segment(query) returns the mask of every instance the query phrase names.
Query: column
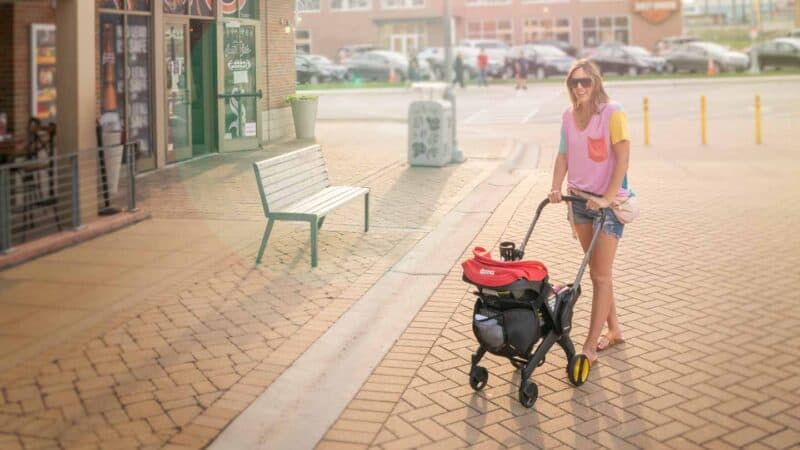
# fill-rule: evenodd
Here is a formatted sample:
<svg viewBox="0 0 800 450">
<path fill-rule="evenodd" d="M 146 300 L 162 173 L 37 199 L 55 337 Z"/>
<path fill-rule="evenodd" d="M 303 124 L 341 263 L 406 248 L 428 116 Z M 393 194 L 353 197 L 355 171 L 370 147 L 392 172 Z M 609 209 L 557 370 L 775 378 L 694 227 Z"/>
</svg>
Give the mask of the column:
<svg viewBox="0 0 800 450">
<path fill-rule="evenodd" d="M 62 155 L 95 148 L 97 144 L 95 129 L 96 108 L 95 51 L 95 2 L 83 0 L 58 0 L 56 12 L 56 64 L 57 112 L 57 138 L 58 154 Z M 96 219 L 98 208 L 96 187 L 97 179 L 97 155 L 92 152 L 81 152 L 79 158 L 79 186 L 82 224 Z"/>
</svg>

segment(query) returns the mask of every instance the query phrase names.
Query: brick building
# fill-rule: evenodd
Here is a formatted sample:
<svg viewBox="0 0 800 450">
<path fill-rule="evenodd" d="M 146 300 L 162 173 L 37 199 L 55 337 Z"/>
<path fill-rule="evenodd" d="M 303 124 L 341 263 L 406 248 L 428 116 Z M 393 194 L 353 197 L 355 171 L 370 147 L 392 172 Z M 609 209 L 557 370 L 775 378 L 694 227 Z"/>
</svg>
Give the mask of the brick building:
<svg viewBox="0 0 800 450">
<path fill-rule="evenodd" d="M 569 42 L 576 48 L 594 47 L 604 42 L 615 40 L 652 49 L 658 39 L 683 33 L 679 0 L 453 0 L 453 20 L 456 40 L 471 39 L 501 39 L 515 46 L 535 40 L 556 39 Z M 430 46 L 441 46 L 443 41 L 442 18 L 444 7 L 444 0 L 298 0 L 301 21 L 297 26 L 297 45 L 310 52 L 335 57 L 339 47 L 356 44 L 376 44 L 392 50 L 407 53 Z"/>
<path fill-rule="evenodd" d="M 0 114 L 6 117 L 7 131 L 18 140 L 25 140 L 28 120 L 37 116 L 44 122 L 57 122 L 59 151 L 92 148 L 97 144 L 95 125 L 99 121 L 105 141 L 138 140 L 141 144 L 137 158 L 137 170 L 141 172 L 205 154 L 257 148 L 261 144 L 289 136 L 293 130 L 291 114 L 284 97 L 295 91 L 294 36 L 288 26 L 295 16 L 292 0 L 0 0 L 0 52 L 5 60 L 0 65 Z M 4 152 L 13 153 L 6 144 Z"/>
</svg>

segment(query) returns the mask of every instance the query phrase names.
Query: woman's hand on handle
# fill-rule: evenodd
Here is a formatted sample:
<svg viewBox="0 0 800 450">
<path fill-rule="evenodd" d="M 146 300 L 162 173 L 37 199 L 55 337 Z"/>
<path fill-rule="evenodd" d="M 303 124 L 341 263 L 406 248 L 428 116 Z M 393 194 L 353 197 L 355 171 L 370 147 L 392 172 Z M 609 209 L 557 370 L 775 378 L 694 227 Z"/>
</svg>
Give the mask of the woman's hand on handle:
<svg viewBox="0 0 800 450">
<path fill-rule="evenodd" d="M 587 209 L 592 210 L 599 210 L 603 208 L 608 208 L 612 206 L 612 200 L 607 199 L 603 197 L 588 196 L 586 206 Z"/>
<path fill-rule="evenodd" d="M 548 199 L 550 203 L 558 203 L 562 201 L 562 195 L 560 191 L 561 190 L 557 190 L 553 189 L 548 195 Z"/>
</svg>

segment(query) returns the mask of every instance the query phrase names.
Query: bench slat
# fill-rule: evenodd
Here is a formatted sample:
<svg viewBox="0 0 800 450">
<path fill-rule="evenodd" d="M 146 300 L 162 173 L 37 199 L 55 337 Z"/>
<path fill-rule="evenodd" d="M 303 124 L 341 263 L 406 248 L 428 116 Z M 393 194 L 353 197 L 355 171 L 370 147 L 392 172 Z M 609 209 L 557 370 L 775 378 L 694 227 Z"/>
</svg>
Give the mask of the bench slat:
<svg viewBox="0 0 800 450">
<path fill-rule="evenodd" d="M 292 161 L 292 164 L 285 164 L 263 169 L 260 170 L 262 178 L 269 177 L 279 177 L 285 174 L 294 174 L 315 167 L 325 167 L 325 161 L 321 154 L 313 158 L 296 159 Z"/>
<path fill-rule="evenodd" d="M 323 216 L 331 210 L 351 200 L 368 192 L 368 188 L 348 186 L 336 186 L 327 188 L 321 192 L 313 196 L 298 202 L 286 208 L 285 213 L 309 214 Z"/>
<path fill-rule="evenodd" d="M 305 174 L 310 174 L 327 173 L 324 160 L 319 160 L 309 162 L 290 170 L 271 172 L 261 172 L 260 175 L 265 190 L 269 191 L 273 190 L 273 186 L 281 184 L 284 181 L 291 178 L 301 177 Z"/>
<path fill-rule="evenodd" d="M 312 180 L 321 187 L 316 191 L 321 190 L 329 185 L 327 173 L 323 171 L 316 170 L 303 173 L 299 173 L 289 177 L 285 177 L 281 180 L 277 182 L 270 181 L 269 179 L 262 179 L 262 183 L 267 198 L 270 202 L 278 199 L 280 196 L 285 195 L 285 191 L 302 184 L 309 185 L 308 181 Z"/>
<path fill-rule="evenodd" d="M 286 164 L 288 166 L 296 163 L 295 160 L 304 161 L 311 159 L 317 158 L 322 156 L 321 150 L 319 145 L 313 145 L 302 149 L 301 149 L 260 161 L 256 163 L 261 171 L 268 170 L 277 166 Z"/>
<path fill-rule="evenodd" d="M 267 198 L 270 210 L 281 211 L 287 206 L 291 205 L 305 198 L 310 197 L 320 192 L 327 187 L 324 183 L 324 179 L 318 177 L 311 179 L 305 179 L 297 182 L 296 184 L 288 186 L 276 195 Z"/>
</svg>

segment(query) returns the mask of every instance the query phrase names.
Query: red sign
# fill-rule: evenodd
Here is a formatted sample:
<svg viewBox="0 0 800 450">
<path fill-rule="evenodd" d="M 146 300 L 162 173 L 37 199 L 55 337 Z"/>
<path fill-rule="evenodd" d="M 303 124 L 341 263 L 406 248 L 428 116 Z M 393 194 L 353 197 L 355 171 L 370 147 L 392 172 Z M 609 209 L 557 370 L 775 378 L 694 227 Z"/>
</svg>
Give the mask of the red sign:
<svg viewBox="0 0 800 450">
<path fill-rule="evenodd" d="M 222 0 L 222 5 L 223 13 L 229 15 L 234 14 L 238 11 L 242 11 L 247 4 L 248 0 Z"/>
<path fill-rule="evenodd" d="M 679 9 L 680 5 L 679 0 L 633 0 L 633 8 L 635 12 L 641 15 L 644 19 L 653 24 L 658 24 L 663 22 Z"/>
</svg>

